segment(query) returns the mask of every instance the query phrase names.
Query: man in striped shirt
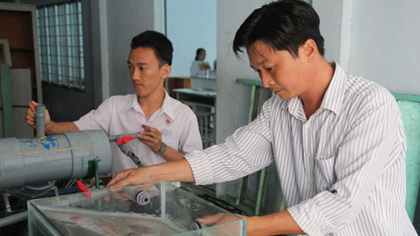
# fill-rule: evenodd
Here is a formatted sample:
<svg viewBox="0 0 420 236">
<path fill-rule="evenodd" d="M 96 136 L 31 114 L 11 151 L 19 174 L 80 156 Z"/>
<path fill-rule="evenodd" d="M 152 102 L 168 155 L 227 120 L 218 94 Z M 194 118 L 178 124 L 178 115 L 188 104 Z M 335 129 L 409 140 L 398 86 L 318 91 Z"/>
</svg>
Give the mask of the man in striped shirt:
<svg viewBox="0 0 420 236">
<path fill-rule="evenodd" d="M 349 75 L 336 63 L 330 63 L 324 57 L 324 41 L 319 30 L 319 17 L 310 5 L 302 1 L 285 0 L 270 3 L 254 11 L 241 26 L 234 37 L 233 49 L 236 55 L 245 47 L 251 66 L 260 76 L 263 86 L 271 89 L 275 95 L 264 104 L 258 117 L 248 125 L 240 128 L 222 144 L 186 155 L 184 160 L 144 168 L 129 170 L 119 173 L 108 185 L 117 187 L 160 180 L 173 181 L 193 181 L 197 184 L 208 184 L 227 181 L 242 177 L 257 171 L 275 162 L 283 192 L 286 200 L 287 210 L 264 216 L 246 217 L 248 235 L 294 234 L 323 235 L 417 235 L 405 209 L 405 164 L 406 142 L 400 113 L 394 98 L 386 89 L 375 83 L 362 78 Z M 206 225 L 229 221 L 229 217 L 219 215 L 200 220 Z"/>
</svg>

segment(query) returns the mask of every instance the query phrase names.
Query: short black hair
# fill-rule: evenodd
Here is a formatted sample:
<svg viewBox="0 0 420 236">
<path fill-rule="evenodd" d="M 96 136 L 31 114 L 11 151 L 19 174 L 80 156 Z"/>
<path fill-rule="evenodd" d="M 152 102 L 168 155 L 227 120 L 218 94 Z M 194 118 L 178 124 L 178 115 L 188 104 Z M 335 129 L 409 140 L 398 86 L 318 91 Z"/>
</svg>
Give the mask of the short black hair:
<svg viewBox="0 0 420 236">
<path fill-rule="evenodd" d="M 141 48 L 148 48 L 153 49 L 158 60 L 161 67 L 166 64 L 171 65 L 173 56 L 173 47 L 171 42 L 166 36 L 159 32 L 153 31 L 148 30 L 138 35 L 133 38 L 130 45 L 131 49 Z"/>
<path fill-rule="evenodd" d="M 199 48 L 196 50 L 196 54 L 195 59 L 197 62 L 198 58 L 198 57 L 201 52 L 205 52 L 205 49 L 203 48 Z"/>
<path fill-rule="evenodd" d="M 259 40 L 271 47 L 276 51 L 285 50 L 297 58 L 299 47 L 309 39 L 313 39 L 315 42 L 321 55 L 324 55 L 324 39 L 321 34 L 319 28 L 320 21 L 318 15 L 311 5 L 301 0 L 279 0 L 262 6 L 261 8 L 254 10 L 242 24 L 236 33 L 233 43 L 233 50 L 236 56 L 239 57 L 239 52 L 243 52 L 241 48 L 247 48 Z"/>
</svg>

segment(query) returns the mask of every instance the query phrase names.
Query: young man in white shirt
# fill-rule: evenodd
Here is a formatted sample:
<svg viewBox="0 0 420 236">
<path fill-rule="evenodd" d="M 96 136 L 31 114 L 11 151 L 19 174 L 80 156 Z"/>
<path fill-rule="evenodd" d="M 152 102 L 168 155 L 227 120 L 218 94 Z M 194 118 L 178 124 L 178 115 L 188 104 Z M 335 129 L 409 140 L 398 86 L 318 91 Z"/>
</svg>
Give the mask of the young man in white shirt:
<svg viewBox="0 0 420 236">
<path fill-rule="evenodd" d="M 188 106 L 170 97 L 163 87 L 165 79 L 169 76 L 171 69 L 173 49 L 172 44 L 163 34 L 153 31 L 146 31 L 132 38 L 131 48 L 127 62 L 129 70 L 136 93 L 122 96 L 113 96 L 103 102 L 97 109 L 90 112 L 75 122 L 52 122 L 47 109 L 46 114 L 45 130 L 47 134 L 59 134 L 65 132 L 84 130 L 102 129 L 109 135 L 129 134 L 139 132 L 139 141 L 135 140 L 128 143 L 136 156 L 147 166 L 161 163 L 166 161 L 181 160 L 186 153 L 203 149 L 196 116 Z M 122 170 L 138 167 L 133 161 L 119 150 L 115 143 L 110 143 L 113 154 L 112 175 Z M 30 102 L 26 117 L 26 123 L 35 128 L 35 112 L 36 102 Z"/>
<path fill-rule="evenodd" d="M 159 180 L 174 181 L 189 181 L 201 184 L 229 181 L 255 172 L 274 162 L 278 171 L 278 175 L 287 206 L 286 210 L 263 216 L 246 217 L 248 235 L 304 234 L 313 235 L 417 235 L 405 209 L 405 167 L 406 141 L 400 113 L 394 97 L 382 86 L 360 77 L 349 75 L 336 63 L 327 61 L 324 57 L 324 41 L 319 29 L 319 17 L 310 4 L 297 0 L 286 0 L 269 3 L 254 11 L 238 29 L 232 47 L 236 55 L 245 47 L 250 65 L 260 76 L 263 86 L 272 90 L 274 94 L 272 98 L 265 102 L 258 117 L 248 125 L 240 128 L 222 144 L 186 155 L 184 160 L 120 172 L 109 182 L 109 187 L 120 187 L 130 184 L 146 183 Z M 230 215 L 215 215 L 198 221 L 209 225 L 231 221 Z"/>
</svg>

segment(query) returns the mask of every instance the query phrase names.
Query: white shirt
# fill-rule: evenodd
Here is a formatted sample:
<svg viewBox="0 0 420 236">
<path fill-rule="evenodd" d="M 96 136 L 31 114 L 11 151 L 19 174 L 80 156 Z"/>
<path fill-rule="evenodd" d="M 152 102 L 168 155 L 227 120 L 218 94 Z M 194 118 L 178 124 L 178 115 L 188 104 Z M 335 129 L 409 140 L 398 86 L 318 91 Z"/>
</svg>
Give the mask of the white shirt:
<svg viewBox="0 0 420 236">
<path fill-rule="evenodd" d="M 111 135 L 130 134 L 143 131 L 142 125 L 145 124 L 158 129 L 162 135 L 162 141 L 173 149 L 184 153 L 188 153 L 194 150 L 202 150 L 202 142 L 198 126 L 197 118 L 191 109 L 186 105 L 172 98 L 165 92 L 165 98 L 162 107 L 158 110 L 147 120 L 137 100 L 136 94 L 132 94 L 123 96 L 113 96 L 106 100 L 95 110 L 93 110 L 73 123 L 81 130 L 103 129 L 107 135 Z M 144 163 L 148 166 L 167 161 L 136 138 L 128 143 L 136 156 Z M 111 148 L 113 154 L 112 167 L 111 171 L 113 175 L 122 170 L 133 168 L 137 167 L 133 161 L 119 150 L 116 144 L 112 141 Z"/>
<path fill-rule="evenodd" d="M 406 142 L 400 113 L 394 98 L 386 89 L 373 82 L 346 74 L 337 63 L 334 75 L 320 107 L 308 120 L 306 118 L 300 98 L 296 98 L 286 101 L 275 95 L 265 103 L 258 117 L 248 125 L 240 128 L 221 145 L 214 146 L 203 151 L 193 152 L 186 157 L 192 169 L 197 184 L 207 184 L 232 180 L 248 175 L 265 167 L 274 161 L 278 171 L 279 178 L 289 212 L 303 231 L 310 235 L 417 235 L 405 209 L 406 172 L 405 167 Z"/>
<path fill-rule="evenodd" d="M 190 75 L 193 76 L 199 76 L 200 66 L 202 64 L 207 64 L 209 67 L 209 63 L 206 61 L 199 61 L 195 60 L 197 61 L 192 61 L 190 68 Z"/>
</svg>

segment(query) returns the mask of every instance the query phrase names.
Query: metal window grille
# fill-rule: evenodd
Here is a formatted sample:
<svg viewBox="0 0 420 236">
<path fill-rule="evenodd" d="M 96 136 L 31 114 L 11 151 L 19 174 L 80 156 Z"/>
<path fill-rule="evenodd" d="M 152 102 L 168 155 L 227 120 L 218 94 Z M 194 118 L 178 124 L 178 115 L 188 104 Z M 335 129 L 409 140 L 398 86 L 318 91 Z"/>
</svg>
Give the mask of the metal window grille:
<svg viewBox="0 0 420 236">
<path fill-rule="evenodd" d="M 80 0 L 75 2 L 67 3 L 37 8 L 37 16 L 40 59 L 40 67 L 41 77 L 43 81 L 70 88 L 85 89 L 84 55 L 83 44 L 82 11 Z"/>
</svg>

